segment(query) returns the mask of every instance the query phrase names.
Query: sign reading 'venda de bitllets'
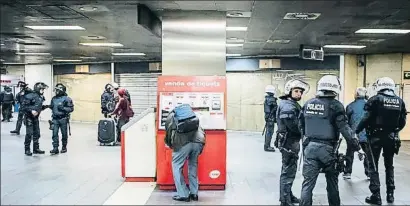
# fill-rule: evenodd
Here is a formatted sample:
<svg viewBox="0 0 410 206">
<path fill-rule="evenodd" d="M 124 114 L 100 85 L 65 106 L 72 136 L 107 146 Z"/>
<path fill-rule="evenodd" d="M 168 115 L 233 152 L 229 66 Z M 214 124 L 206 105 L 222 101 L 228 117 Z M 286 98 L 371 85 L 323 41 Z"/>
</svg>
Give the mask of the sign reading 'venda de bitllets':
<svg viewBox="0 0 410 206">
<path fill-rule="evenodd" d="M 158 97 L 159 129 L 164 129 L 165 120 L 170 112 L 177 106 L 181 104 L 189 104 L 200 120 L 200 125 L 205 129 L 219 129 L 226 130 L 226 78 L 223 76 L 160 76 L 158 79 Z"/>
</svg>

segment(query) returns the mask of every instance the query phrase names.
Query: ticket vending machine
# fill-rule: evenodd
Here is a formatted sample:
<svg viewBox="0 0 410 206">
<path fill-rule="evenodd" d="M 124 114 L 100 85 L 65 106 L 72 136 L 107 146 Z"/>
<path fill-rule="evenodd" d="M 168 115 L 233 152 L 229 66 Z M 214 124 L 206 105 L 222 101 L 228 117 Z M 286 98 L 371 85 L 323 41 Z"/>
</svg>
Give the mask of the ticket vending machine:
<svg viewBox="0 0 410 206">
<path fill-rule="evenodd" d="M 204 190 L 224 190 L 226 183 L 226 148 L 227 144 L 226 129 L 226 76 L 160 76 L 158 79 L 158 103 L 157 144 L 157 183 L 160 189 L 166 190 L 175 188 L 172 173 L 172 149 L 167 148 L 164 143 L 165 131 L 165 121 L 169 113 L 178 105 L 184 103 L 189 103 L 200 120 L 200 125 L 204 128 L 206 136 L 206 144 L 198 161 L 198 169 L 199 189 Z M 188 175 L 187 167 L 185 164 L 184 175 L 188 184 L 187 173 Z"/>
</svg>

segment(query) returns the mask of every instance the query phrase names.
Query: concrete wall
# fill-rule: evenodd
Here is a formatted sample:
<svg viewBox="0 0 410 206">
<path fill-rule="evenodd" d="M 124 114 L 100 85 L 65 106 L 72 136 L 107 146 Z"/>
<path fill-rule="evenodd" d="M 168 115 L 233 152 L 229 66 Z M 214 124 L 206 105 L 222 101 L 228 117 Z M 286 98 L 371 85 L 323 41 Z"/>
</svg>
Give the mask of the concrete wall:
<svg viewBox="0 0 410 206">
<path fill-rule="evenodd" d="M 368 86 L 372 84 L 379 78 L 384 76 L 388 76 L 394 80 L 396 84 L 401 84 L 402 78 L 402 66 L 403 54 L 399 53 L 395 54 L 388 54 L 366 55 L 366 85 Z"/>
<path fill-rule="evenodd" d="M 344 94 L 344 104 L 345 106 L 354 100 L 354 94 L 356 89 L 358 85 L 358 71 L 357 56 L 355 55 L 345 55 L 344 62 L 345 69 L 343 82 L 342 91 Z"/>
<path fill-rule="evenodd" d="M 6 69 L 6 74 L 9 75 L 14 75 L 23 76 L 24 78 L 25 74 L 25 66 L 23 65 L 8 65 Z"/>
</svg>

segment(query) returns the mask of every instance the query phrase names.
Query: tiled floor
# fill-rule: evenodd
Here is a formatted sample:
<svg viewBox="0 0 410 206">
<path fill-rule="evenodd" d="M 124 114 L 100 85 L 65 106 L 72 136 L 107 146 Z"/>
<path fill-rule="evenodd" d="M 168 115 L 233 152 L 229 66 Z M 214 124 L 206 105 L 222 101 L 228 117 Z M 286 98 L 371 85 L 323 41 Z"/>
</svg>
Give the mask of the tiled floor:
<svg viewBox="0 0 410 206">
<path fill-rule="evenodd" d="M 68 153 L 55 156 L 50 156 L 48 152 L 51 148 L 51 132 L 47 127 L 46 123 L 41 122 L 41 148 L 47 152 L 45 155 L 38 155 L 28 158 L 24 154 L 23 144 L 25 131 L 23 127 L 21 136 L 10 135 L 9 131 L 14 128 L 15 122 L 1 124 L 1 205 L 16 204 L 23 205 L 32 204 L 64 204 L 69 205 L 78 204 L 85 205 L 142 204 L 157 205 L 182 204 L 171 200 L 173 193 L 155 190 L 151 193 L 153 185 L 149 184 L 144 185 L 124 184 L 120 174 L 120 147 L 100 147 L 96 140 L 96 125 L 73 123 L 71 127 L 72 135 L 69 140 Z M 278 204 L 279 195 L 280 153 L 267 153 L 263 151 L 263 140 L 260 133 L 238 132 L 228 132 L 228 179 L 226 191 L 200 191 L 200 201 L 184 204 L 217 204 L 221 205 L 244 204 L 268 204 L 273 205 Z M 365 197 L 369 194 L 368 187 L 368 182 L 365 178 L 361 162 L 355 161 L 353 177 L 351 181 L 345 181 L 340 177 L 339 187 L 342 203 L 346 205 L 362 205 Z M 410 186 L 410 179 L 407 175 L 410 171 L 410 144 L 405 144 L 402 148 L 401 154 L 395 158 L 396 180 L 396 204 L 410 204 L 410 197 L 408 193 Z M 320 176 L 314 192 L 314 204 L 327 204 L 326 185 L 324 177 Z M 302 179 L 300 170 L 297 175 L 293 189 L 294 194 L 299 196 Z M 383 198 L 385 190 L 384 185 L 384 174 L 382 170 L 381 175 Z M 383 169 L 383 161 L 379 164 Z M 140 196 L 145 196 L 141 200 Z"/>
</svg>

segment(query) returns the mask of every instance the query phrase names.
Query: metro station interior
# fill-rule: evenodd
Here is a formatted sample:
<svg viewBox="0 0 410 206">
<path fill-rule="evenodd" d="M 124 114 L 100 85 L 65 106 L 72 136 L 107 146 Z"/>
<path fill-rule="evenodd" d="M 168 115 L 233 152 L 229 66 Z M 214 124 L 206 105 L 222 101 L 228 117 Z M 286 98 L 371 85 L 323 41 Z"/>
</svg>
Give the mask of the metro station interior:
<svg viewBox="0 0 410 206">
<path fill-rule="evenodd" d="M 319 79 L 326 75 L 338 76 L 342 91 L 335 97 L 345 107 L 355 100 L 355 92 L 358 87 L 366 87 L 368 96 L 377 95 L 375 83 L 380 77 L 390 77 L 394 82 L 394 93 L 410 106 L 410 0 L 337 0 L 213 1 L 65 0 L 1 0 L 0 4 L 1 18 L 0 44 L 1 93 L 9 86 L 14 97 L 20 90 L 17 82 L 24 81 L 31 89 L 38 82 L 43 82 L 49 86 L 44 92 L 44 105 L 48 105 L 55 94 L 55 85 L 62 82 L 74 105 L 69 124 L 68 153 L 49 155 L 52 148 L 52 131 L 48 128 L 53 112 L 47 108 L 40 113 L 40 147 L 46 153 L 26 156 L 24 152 L 25 123 L 18 134 L 9 133 L 16 128 L 20 105 L 13 103 L 11 120 L 1 122 L 1 205 L 171 205 L 175 204 L 228 205 L 280 205 L 280 185 L 282 155 L 278 149 L 274 152 L 264 152 L 266 123 L 264 115 L 265 87 L 271 84 L 275 89 L 275 98 L 284 95 L 286 82 L 293 79 L 303 80 L 310 86 L 298 103 L 302 105 L 316 96 Z M 198 161 L 199 201 L 181 202 L 173 200 L 174 184 L 171 164 L 173 151 L 164 144 L 164 119 L 179 98 L 189 98 L 205 132 L 207 140 Z M 99 144 L 99 121 L 104 118 L 101 107 L 101 96 L 107 85 L 115 83 L 128 91 L 134 115 L 121 129 L 121 143 L 113 147 Z M 395 202 L 387 204 L 384 163 L 383 158 L 379 161 L 380 189 L 383 205 L 409 205 L 410 173 L 410 123 L 406 125 L 398 134 L 402 143 L 399 154 L 394 156 Z M 362 161 L 355 154 L 351 179 L 344 179 L 340 173 L 338 181 L 341 205 L 368 205 L 364 199 L 371 194 Z M 329 205 L 325 174 L 320 174 L 313 192 L 313 205 Z M 302 166 L 299 162 L 292 190 L 294 195 L 300 198 L 303 179 Z M 347 144 L 344 140 L 338 152 L 346 153 Z M 274 132 L 271 145 L 277 136 Z"/>
</svg>

